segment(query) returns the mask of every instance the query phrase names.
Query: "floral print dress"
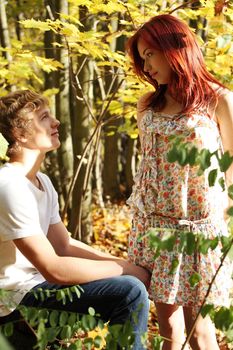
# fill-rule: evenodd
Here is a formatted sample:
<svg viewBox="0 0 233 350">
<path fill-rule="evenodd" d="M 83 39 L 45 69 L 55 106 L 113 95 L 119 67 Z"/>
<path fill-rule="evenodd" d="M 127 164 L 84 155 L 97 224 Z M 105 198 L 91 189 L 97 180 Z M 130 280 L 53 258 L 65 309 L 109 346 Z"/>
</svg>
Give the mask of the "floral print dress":
<svg viewBox="0 0 233 350">
<path fill-rule="evenodd" d="M 221 262 L 221 243 L 214 249 L 208 249 L 207 254 L 203 254 L 198 251 L 190 255 L 179 250 L 180 232 L 191 232 L 196 235 L 201 234 L 206 238 L 214 238 L 228 235 L 226 223 L 223 218 L 224 209 L 227 205 L 227 196 L 217 180 L 214 186 L 209 186 L 208 175 L 210 170 L 219 168 L 217 160 L 212 159 L 212 164 L 202 175 L 198 174 L 198 167 L 189 165 L 181 166 L 178 162 L 170 163 L 167 159 L 167 155 L 172 146 L 171 135 L 182 136 L 184 142 L 189 142 L 196 146 L 199 150 L 205 148 L 213 152 L 221 149 L 221 142 L 218 128 L 215 122 L 202 112 L 194 113 L 188 117 L 184 115 L 169 115 L 147 110 L 140 122 L 139 126 L 142 132 L 142 138 L 141 142 L 142 154 L 138 170 L 134 180 L 133 192 L 127 202 L 130 206 L 132 217 L 132 228 L 129 239 L 129 259 L 139 265 L 146 267 L 152 273 L 150 289 L 150 296 L 156 302 L 193 307 L 194 310 L 201 305 L 206 295 L 209 285 Z M 232 264 L 227 258 L 218 274 L 212 286 L 207 302 L 216 306 L 221 305 L 229 306 L 229 292 L 231 285 Z M 152 229 L 161 240 L 170 232 L 175 232 L 176 238 L 172 251 L 162 250 L 156 258 L 154 250 L 150 248 L 149 240 L 146 234 Z M 198 284 L 191 283 L 191 278 L 195 273 L 202 277 Z M 176 260 L 176 269 L 172 270 L 172 264 Z M 219 170 L 219 176 L 225 176 Z"/>
</svg>

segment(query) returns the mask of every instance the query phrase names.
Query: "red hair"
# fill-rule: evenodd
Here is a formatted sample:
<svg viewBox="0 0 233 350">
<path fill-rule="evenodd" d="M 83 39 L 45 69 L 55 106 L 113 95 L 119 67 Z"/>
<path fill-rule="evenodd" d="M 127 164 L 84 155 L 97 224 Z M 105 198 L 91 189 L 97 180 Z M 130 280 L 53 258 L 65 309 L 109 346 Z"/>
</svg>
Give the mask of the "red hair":
<svg viewBox="0 0 233 350">
<path fill-rule="evenodd" d="M 136 31 L 136 32 L 127 42 L 126 47 L 133 64 L 134 70 L 140 79 L 145 80 L 155 87 L 155 93 L 150 96 L 147 102 L 147 107 L 151 107 L 156 110 L 162 110 L 166 103 L 164 94 L 168 87 L 170 95 L 183 106 L 182 112 L 188 113 L 198 109 L 207 108 L 211 105 L 216 106 L 218 99 L 218 89 L 213 88 L 213 84 L 217 84 L 219 88 L 224 86 L 208 72 L 204 62 L 203 55 L 194 33 L 191 30 L 186 23 L 171 15 L 167 14 L 163 14 L 152 18 Z M 139 38 L 143 39 L 152 49 L 162 51 L 171 67 L 172 71 L 171 79 L 169 85 L 158 85 L 143 68 L 144 64 L 143 60 L 140 56 L 137 48 Z"/>
</svg>

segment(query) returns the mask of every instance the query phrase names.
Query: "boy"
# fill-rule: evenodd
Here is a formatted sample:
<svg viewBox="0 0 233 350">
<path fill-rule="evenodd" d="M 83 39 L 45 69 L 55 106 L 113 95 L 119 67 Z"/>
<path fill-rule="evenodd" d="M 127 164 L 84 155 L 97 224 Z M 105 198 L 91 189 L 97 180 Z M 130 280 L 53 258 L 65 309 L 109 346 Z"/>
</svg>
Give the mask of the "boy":
<svg viewBox="0 0 233 350">
<path fill-rule="evenodd" d="M 96 250 L 70 237 L 59 215 L 57 195 L 48 177 L 39 171 L 40 166 L 47 152 L 58 148 L 60 144 L 58 130 L 60 122 L 52 116 L 46 98 L 32 91 L 24 90 L 11 93 L 0 99 L 0 131 L 9 144 L 8 151 L 9 162 L 2 166 L 0 170 L 0 288 L 13 291 L 13 300 L 16 305 L 20 304 L 81 313 L 87 313 L 90 306 L 94 308 L 96 312 L 100 314 L 103 320 L 115 324 L 123 323 L 127 320 L 131 320 L 135 331 L 135 342 L 134 349 L 143 349 L 140 340 L 140 333 L 146 332 L 148 312 L 148 300 L 145 286 L 149 285 L 150 274 L 144 269 L 126 261 Z M 36 299 L 29 290 L 40 288 L 57 290 L 80 283 L 84 291 L 79 299 L 73 295 L 73 302 L 67 300 L 65 305 L 56 300 L 55 296 L 51 296 L 43 301 Z M 0 324 L 19 317 L 19 312 L 12 306 L 7 305 L 4 300 L 0 300 Z M 131 318 L 132 313 L 138 309 L 139 305 L 143 305 L 138 314 L 138 321 L 136 325 Z"/>
</svg>

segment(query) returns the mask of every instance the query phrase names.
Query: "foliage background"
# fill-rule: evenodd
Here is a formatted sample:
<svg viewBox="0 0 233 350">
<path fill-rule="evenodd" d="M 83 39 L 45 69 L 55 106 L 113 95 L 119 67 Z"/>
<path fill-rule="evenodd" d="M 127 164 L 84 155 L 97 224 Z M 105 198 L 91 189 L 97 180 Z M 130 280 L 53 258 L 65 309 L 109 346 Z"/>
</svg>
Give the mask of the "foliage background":
<svg viewBox="0 0 233 350">
<path fill-rule="evenodd" d="M 172 13 L 188 23 L 197 34 L 209 69 L 216 77 L 232 90 L 233 57 L 233 7 L 232 0 L 208 0 L 192 1 L 144 0 L 108 0 L 0 0 L 0 97 L 17 89 L 31 88 L 42 93 L 49 98 L 52 111 L 61 122 L 60 133 L 62 145 L 58 151 L 49 154 L 44 165 L 44 171 L 49 174 L 58 192 L 62 216 L 73 236 L 87 242 L 93 241 L 117 255 L 126 256 L 126 240 L 129 222 L 122 217 L 120 221 L 123 227 L 117 226 L 117 234 L 108 233 L 110 215 L 117 216 L 113 203 L 126 199 L 130 193 L 139 157 L 136 122 L 136 101 L 149 87 L 138 80 L 131 69 L 129 59 L 125 52 L 125 41 L 141 24 L 154 15 L 164 13 Z M 223 310 L 219 317 L 219 328 L 228 332 L 228 336 L 232 339 L 233 319 L 232 309 L 227 313 Z M 7 144 L 0 134 L 0 158 L 4 159 Z M 113 240 L 119 250 L 113 251 Z M 122 211 L 127 218 L 127 209 Z M 101 219 L 97 220 L 96 212 Z"/>
<path fill-rule="evenodd" d="M 0 96 L 16 89 L 32 88 L 46 95 L 50 100 L 52 110 L 61 123 L 60 134 L 62 145 L 58 151 L 50 153 L 45 163 L 45 171 L 49 173 L 58 192 L 62 215 L 74 237 L 89 242 L 93 233 L 90 206 L 94 203 L 103 208 L 106 200 L 126 199 L 130 194 L 138 158 L 137 133 L 135 121 L 136 101 L 149 87 L 138 81 L 131 69 L 129 59 L 125 53 L 125 42 L 132 32 L 151 16 L 162 13 L 172 13 L 187 22 L 198 35 L 209 70 L 231 89 L 233 85 L 232 78 L 233 61 L 232 28 L 233 15 L 232 1 L 220 0 L 183 1 L 151 0 L 113 0 L 107 1 L 91 0 L 0 0 Z"/>
</svg>

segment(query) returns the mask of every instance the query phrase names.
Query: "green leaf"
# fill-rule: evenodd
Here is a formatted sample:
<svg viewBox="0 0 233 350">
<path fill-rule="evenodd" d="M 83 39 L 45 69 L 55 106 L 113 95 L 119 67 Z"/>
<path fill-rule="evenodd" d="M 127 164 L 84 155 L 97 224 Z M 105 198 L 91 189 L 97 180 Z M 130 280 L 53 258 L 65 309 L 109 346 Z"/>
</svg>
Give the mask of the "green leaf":
<svg viewBox="0 0 233 350">
<path fill-rule="evenodd" d="M 81 295 L 81 292 L 83 292 L 82 286 L 81 288 L 78 284 L 77 286 L 73 286 L 70 288 L 71 292 L 74 292 L 77 296 L 79 299 Z"/>
<path fill-rule="evenodd" d="M 214 321 L 216 328 L 221 329 L 219 330 L 225 331 L 229 329 L 229 328 L 233 328 L 233 309 L 231 308 L 229 309 L 225 307 L 221 307 L 220 310 L 217 311 L 214 317 Z"/>
<path fill-rule="evenodd" d="M 196 241 L 195 236 L 192 232 L 188 232 L 187 235 L 187 241 L 186 252 L 188 255 L 192 255 L 194 252 L 196 248 Z"/>
<path fill-rule="evenodd" d="M 83 315 L 81 321 L 81 323 L 84 329 L 85 330 L 87 331 L 92 330 L 96 327 L 96 323 L 97 323 L 95 318 L 93 316 L 89 315 Z"/>
<path fill-rule="evenodd" d="M 4 324 L 3 328 L 3 332 L 6 337 L 8 337 L 12 335 L 13 333 L 13 323 L 11 322 Z"/>
<path fill-rule="evenodd" d="M 217 169 L 214 169 L 210 171 L 208 177 L 209 186 L 214 186 L 215 182 L 217 178 Z"/>
<path fill-rule="evenodd" d="M 200 244 L 199 246 L 199 250 L 202 254 L 206 255 L 208 251 L 209 247 L 210 248 L 212 241 L 211 239 L 203 239 Z"/>
<path fill-rule="evenodd" d="M 39 310 L 38 314 L 38 318 L 41 322 L 42 319 L 44 323 L 48 321 L 49 315 L 49 311 L 46 309 L 42 309 L 40 310 Z"/>
<path fill-rule="evenodd" d="M 61 340 L 62 339 L 70 339 L 72 335 L 72 331 L 70 326 L 69 325 L 65 325 L 62 329 L 60 333 Z"/>
<path fill-rule="evenodd" d="M 176 161 L 177 161 L 178 157 L 178 154 L 177 149 L 174 145 L 173 147 L 167 154 L 167 158 L 168 162 L 172 163 Z"/>
<path fill-rule="evenodd" d="M 49 322 L 52 327 L 56 327 L 58 324 L 59 316 L 59 312 L 56 310 L 54 310 L 50 313 L 49 318 Z"/>
<path fill-rule="evenodd" d="M 76 313 L 71 313 L 69 316 L 68 320 L 68 324 L 72 327 L 77 321 L 77 317 Z"/>
<path fill-rule="evenodd" d="M 72 343 L 68 346 L 68 350 L 82 350 L 82 344 L 80 339 L 74 343 Z M 80 344 L 77 343 L 79 342 Z"/>
<path fill-rule="evenodd" d="M 65 292 L 61 289 L 59 290 L 58 290 L 56 294 L 56 298 L 59 302 L 61 299 L 64 306 L 66 302 L 66 297 Z"/>
<path fill-rule="evenodd" d="M 219 242 L 219 238 L 217 237 L 215 237 L 215 238 L 211 240 L 210 248 L 213 250 L 217 247 Z"/>
<path fill-rule="evenodd" d="M 196 147 L 192 147 L 190 151 L 189 150 L 188 158 L 188 162 L 192 167 L 196 162 L 198 153 L 198 149 Z"/>
<path fill-rule="evenodd" d="M 38 310 L 39 309 L 31 307 L 33 308 L 27 308 L 27 314 L 26 318 L 29 323 L 31 326 L 35 326 L 37 324 L 38 314 Z"/>
<path fill-rule="evenodd" d="M 176 258 L 175 257 L 172 261 L 171 268 L 169 272 L 169 274 L 175 274 L 176 271 L 179 264 L 179 260 Z"/>
<path fill-rule="evenodd" d="M 227 151 L 227 153 L 226 151 L 220 159 L 219 158 L 219 163 L 220 169 L 222 172 L 226 172 L 228 168 L 229 168 L 232 163 L 233 159 L 233 157 L 231 157 L 229 151 Z"/>
<path fill-rule="evenodd" d="M 232 262 L 233 260 L 233 246 L 231 246 L 229 251 L 227 255 L 231 260 Z"/>
<path fill-rule="evenodd" d="M 103 321 L 100 319 L 98 319 L 97 326 L 98 328 L 103 329 L 104 329 L 105 325 Z"/>
<path fill-rule="evenodd" d="M 174 247 L 174 245 L 176 241 L 176 237 L 177 236 L 173 235 L 172 236 L 165 240 L 161 242 L 161 249 L 163 250 L 172 251 Z"/>
<path fill-rule="evenodd" d="M 62 311 L 60 314 L 59 319 L 59 325 L 62 326 L 66 325 L 69 315 L 68 314 L 66 311 Z"/>
<path fill-rule="evenodd" d="M 95 314 L 95 309 L 91 307 L 88 308 L 88 313 L 92 316 L 96 315 Z"/>
<path fill-rule="evenodd" d="M 93 343 L 93 339 L 89 337 L 87 338 L 85 338 L 83 342 L 85 346 L 85 348 L 87 348 L 89 350 L 91 350 Z"/>
<path fill-rule="evenodd" d="M 214 310 L 214 306 L 210 304 L 207 304 L 203 306 L 201 310 L 201 314 L 204 319 L 205 317 L 205 316 L 209 314 Z"/>
<path fill-rule="evenodd" d="M 233 201 L 233 184 L 229 186 L 228 189 L 228 195 Z"/>
<path fill-rule="evenodd" d="M 116 339 L 120 338 L 119 337 L 119 333 L 120 334 L 123 327 L 122 325 L 118 324 L 114 325 L 113 325 L 109 327 L 109 330 L 112 336 Z"/>
<path fill-rule="evenodd" d="M 0 349 L 3 350 L 13 350 L 13 348 L 9 343 L 6 338 L 1 334 L 3 333 L 0 333 Z"/>
<path fill-rule="evenodd" d="M 220 250 L 224 253 L 225 252 L 229 249 L 230 249 L 230 248 L 232 244 L 232 239 L 229 237 L 225 236 L 221 236 L 220 240 L 221 238 L 222 249 Z"/>
<path fill-rule="evenodd" d="M 200 165 L 201 170 L 203 170 L 203 171 L 209 167 L 210 167 L 211 163 L 210 161 L 211 157 L 211 154 L 209 150 L 207 149 L 202 149 L 200 153 L 199 154 L 198 161 Z"/>
<path fill-rule="evenodd" d="M 94 346 L 98 348 L 100 348 L 103 342 L 102 338 L 100 336 L 96 336 L 94 339 Z"/>
<path fill-rule="evenodd" d="M 49 327 L 51 328 L 46 328 L 46 333 L 48 342 L 54 342 L 60 330 L 58 329 L 60 328 L 55 329 L 57 328 L 53 328 Z"/>
<path fill-rule="evenodd" d="M 7 158 L 6 155 L 6 154 L 8 147 L 8 143 L 1 133 L 0 134 L 0 160 L 3 160 Z"/>
<path fill-rule="evenodd" d="M 65 290 L 64 288 L 64 291 L 68 297 L 70 302 L 73 302 L 73 295 L 70 288 L 66 288 Z"/>
<path fill-rule="evenodd" d="M 222 176 L 218 181 L 223 191 L 225 191 L 225 180 Z"/>
<path fill-rule="evenodd" d="M 183 166 L 187 163 L 187 151 L 184 147 L 183 144 L 182 146 L 179 150 L 178 159 L 178 163 Z"/>
<path fill-rule="evenodd" d="M 233 216 L 233 206 L 231 207 L 227 210 L 227 214 L 230 216 Z"/>
<path fill-rule="evenodd" d="M 189 279 L 189 284 L 190 282 L 191 287 L 195 287 L 201 280 L 201 278 L 200 274 L 199 274 L 196 272 L 194 272 Z"/>
<path fill-rule="evenodd" d="M 82 340 L 81 339 L 77 339 L 74 344 L 75 344 L 77 350 L 82 350 Z"/>
</svg>

